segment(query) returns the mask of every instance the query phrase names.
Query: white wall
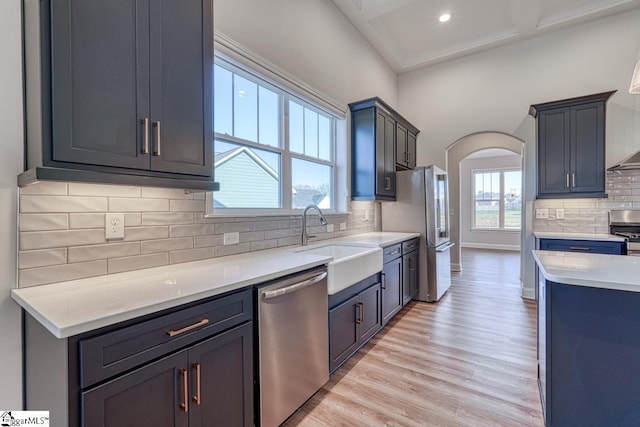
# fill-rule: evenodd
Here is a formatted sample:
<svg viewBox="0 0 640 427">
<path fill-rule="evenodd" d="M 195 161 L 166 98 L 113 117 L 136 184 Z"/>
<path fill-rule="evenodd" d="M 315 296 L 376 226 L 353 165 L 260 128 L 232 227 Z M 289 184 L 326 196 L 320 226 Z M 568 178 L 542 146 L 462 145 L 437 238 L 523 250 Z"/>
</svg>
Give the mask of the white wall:
<svg viewBox="0 0 640 427">
<path fill-rule="evenodd" d="M 462 247 L 469 247 L 508 250 L 520 250 L 520 231 L 492 230 L 472 230 L 473 199 L 472 170 L 500 169 L 515 168 L 520 169 L 522 165 L 522 156 L 514 154 L 507 154 L 502 156 L 473 158 L 464 159 L 460 164 L 460 238 Z"/>
<path fill-rule="evenodd" d="M 627 94 L 633 67 L 640 54 L 640 12 L 636 11 L 581 25 L 573 28 L 548 33 L 538 37 L 425 69 L 410 72 L 399 77 L 399 110 L 421 130 L 418 142 L 418 164 L 445 164 L 444 149 L 462 137 L 479 131 L 496 131 L 513 134 L 525 118 L 531 104 L 614 90 L 619 90 L 609 101 L 607 153 L 607 164 L 611 165 L 640 146 L 640 131 L 636 114 L 640 109 L 640 96 Z"/>
<path fill-rule="evenodd" d="M 0 160 L 0 341 L 2 349 L 0 353 L 0 376 L 2 383 L 0 390 L 0 409 L 22 409 L 21 327 L 20 311 L 18 306 L 10 299 L 9 290 L 15 286 L 16 253 L 16 176 L 22 171 L 23 157 L 23 124 L 22 85 L 20 0 L 1 0 L 0 5 L 0 57 L 2 61 L 0 68 Z"/>
<path fill-rule="evenodd" d="M 378 95 L 393 107 L 397 107 L 397 76 L 330 0 L 216 0 L 214 8 L 215 29 L 315 88 L 344 104 Z"/>
</svg>

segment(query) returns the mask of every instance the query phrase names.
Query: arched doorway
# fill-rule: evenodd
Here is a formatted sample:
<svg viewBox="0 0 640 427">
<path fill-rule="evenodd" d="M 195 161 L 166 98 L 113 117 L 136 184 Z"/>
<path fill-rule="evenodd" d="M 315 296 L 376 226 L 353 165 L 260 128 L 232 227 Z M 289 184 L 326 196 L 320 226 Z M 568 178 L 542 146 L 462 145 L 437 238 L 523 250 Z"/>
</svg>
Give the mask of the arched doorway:
<svg viewBox="0 0 640 427">
<path fill-rule="evenodd" d="M 459 139 L 446 149 L 446 153 L 447 169 L 449 177 L 450 210 L 451 228 L 451 242 L 455 244 L 451 252 L 451 267 L 453 271 L 459 271 L 462 269 L 461 258 L 461 223 L 460 208 L 461 204 L 460 193 L 461 184 L 460 181 L 460 162 L 467 157 L 478 151 L 488 149 L 504 149 L 522 156 L 524 145 L 524 141 L 514 136 L 499 132 L 481 132 L 468 135 Z M 522 215 L 522 225 L 525 221 L 525 211 L 523 208 Z M 526 172 L 523 167 L 523 174 Z"/>
</svg>

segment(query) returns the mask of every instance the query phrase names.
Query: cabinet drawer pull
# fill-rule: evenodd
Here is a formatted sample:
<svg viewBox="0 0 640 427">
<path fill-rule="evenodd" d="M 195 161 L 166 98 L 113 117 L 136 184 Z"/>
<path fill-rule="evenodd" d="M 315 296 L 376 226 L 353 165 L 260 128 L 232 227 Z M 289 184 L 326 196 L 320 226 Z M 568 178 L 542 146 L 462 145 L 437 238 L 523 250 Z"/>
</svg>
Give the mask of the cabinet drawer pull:
<svg viewBox="0 0 640 427">
<path fill-rule="evenodd" d="M 569 188 L 570 186 L 569 175 L 567 172 L 566 177 L 566 188 Z"/>
<path fill-rule="evenodd" d="M 391 178 L 389 177 L 385 177 L 385 190 L 390 191 L 391 189 Z"/>
<path fill-rule="evenodd" d="M 193 395 L 193 400 L 196 405 L 200 405 L 201 403 L 201 367 L 200 363 L 195 362 L 197 363 L 193 363 L 193 367 L 195 368 L 196 372 L 196 393 L 194 397 Z"/>
<path fill-rule="evenodd" d="M 356 317 L 355 322 L 356 324 L 360 324 L 362 323 L 361 316 L 361 303 L 357 303 L 355 304 L 356 312 Z"/>
<path fill-rule="evenodd" d="M 149 152 L 149 118 L 144 117 L 146 118 L 141 119 L 141 122 L 144 127 L 143 132 L 143 143 L 142 154 L 148 154 Z"/>
<path fill-rule="evenodd" d="M 401 250 L 397 249 L 391 252 L 387 253 L 389 255 L 393 255 L 398 254 L 401 252 L 399 251 Z"/>
<path fill-rule="evenodd" d="M 177 330 L 173 330 L 167 331 L 167 334 L 171 337 L 173 337 L 189 331 L 197 328 L 201 326 L 205 325 L 209 323 L 209 320 L 205 318 L 196 323 Z"/>
<path fill-rule="evenodd" d="M 161 123 L 160 121 L 156 121 L 155 123 L 154 121 L 154 126 L 156 129 L 156 140 L 155 149 L 153 155 L 156 156 L 160 156 L 161 154 Z"/>
<path fill-rule="evenodd" d="M 576 186 L 576 184 L 575 173 L 572 173 L 572 187 L 575 188 Z"/>
<path fill-rule="evenodd" d="M 583 247 L 573 246 L 569 246 L 569 250 L 579 251 L 583 251 L 587 252 L 592 250 L 591 249 L 590 247 Z"/>
<path fill-rule="evenodd" d="M 182 377 L 183 383 L 183 403 L 180 404 L 180 408 L 185 412 L 188 412 L 189 409 L 188 404 L 188 373 L 186 369 L 181 369 L 180 372 Z"/>
<path fill-rule="evenodd" d="M 382 281 L 381 285 L 382 289 L 386 289 L 386 273 L 382 272 L 381 273 Z"/>
<path fill-rule="evenodd" d="M 360 307 L 360 324 L 364 323 L 364 303 L 358 303 Z"/>
</svg>

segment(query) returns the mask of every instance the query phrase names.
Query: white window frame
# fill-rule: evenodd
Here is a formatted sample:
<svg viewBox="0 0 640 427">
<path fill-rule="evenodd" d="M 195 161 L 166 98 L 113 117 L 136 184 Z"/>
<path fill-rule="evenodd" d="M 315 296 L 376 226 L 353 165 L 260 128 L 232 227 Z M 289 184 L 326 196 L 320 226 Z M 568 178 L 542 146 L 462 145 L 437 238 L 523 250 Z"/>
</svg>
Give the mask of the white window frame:
<svg viewBox="0 0 640 427">
<path fill-rule="evenodd" d="M 522 203 L 521 206 L 521 220 L 519 228 L 510 227 L 506 229 L 504 225 L 505 215 L 505 207 L 504 196 L 505 192 L 504 179 L 504 173 L 519 171 L 522 175 L 522 169 L 510 167 L 511 168 L 495 168 L 471 169 L 471 176 L 470 190 L 471 196 L 471 227 L 472 231 L 486 231 L 509 232 L 520 232 L 522 228 Z M 498 214 L 498 228 L 476 227 L 476 202 L 475 175 L 484 173 L 499 173 L 500 196 L 501 196 L 498 200 L 499 205 Z"/>
<path fill-rule="evenodd" d="M 281 161 L 280 198 L 281 208 L 214 208 L 215 193 L 210 192 L 206 193 L 206 217 L 233 216 L 270 216 L 299 215 L 302 209 L 292 209 L 292 193 L 286 189 L 292 189 L 292 159 L 300 159 L 332 167 L 332 209 L 323 209 L 323 213 L 348 213 L 348 160 L 346 122 L 345 117 L 332 108 L 325 108 L 312 100 L 284 85 L 279 81 L 261 74 L 250 68 L 244 63 L 235 60 L 226 55 L 216 52 L 215 63 L 223 66 L 228 65 L 232 72 L 257 83 L 279 94 L 280 142 L 277 147 L 246 140 L 225 134 L 215 134 L 214 138 L 242 145 L 280 153 Z M 331 156 L 330 161 L 310 156 L 291 152 L 289 138 L 289 99 L 319 114 L 331 118 L 331 135 L 332 139 Z M 292 77 L 263 61 L 260 70 L 270 65 L 272 73 L 282 73 L 284 78 L 291 81 Z M 310 90 L 304 86 L 306 93 Z M 297 83 L 302 87 L 303 83 Z"/>
</svg>

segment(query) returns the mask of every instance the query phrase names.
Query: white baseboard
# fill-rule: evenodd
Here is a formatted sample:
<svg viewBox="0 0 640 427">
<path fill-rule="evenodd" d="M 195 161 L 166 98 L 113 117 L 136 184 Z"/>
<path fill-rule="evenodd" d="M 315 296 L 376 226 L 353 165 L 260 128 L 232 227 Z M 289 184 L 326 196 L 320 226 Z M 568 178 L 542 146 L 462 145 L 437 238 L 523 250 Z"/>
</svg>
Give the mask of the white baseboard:
<svg viewBox="0 0 640 427">
<path fill-rule="evenodd" d="M 450 264 L 451 268 L 451 271 L 456 272 L 460 272 L 462 271 L 462 267 L 461 263 L 452 263 Z"/>
<path fill-rule="evenodd" d="M 484 249 L 497 250 L 516 251 L 520 251 L 520 245 L 507 245 L 501 244 L 479 243 L 465 243 L 461 243 L 461 247 L 465 248 Z"/>
<path fill-rule="evenodd" d="M 525 287 L 524 283 L 521 282 L 521 297 L 525 299 L 534 300 L 534 302 L 536 298 L 535 293 L 535 289 L 531 288 Z"/>
</svg>

